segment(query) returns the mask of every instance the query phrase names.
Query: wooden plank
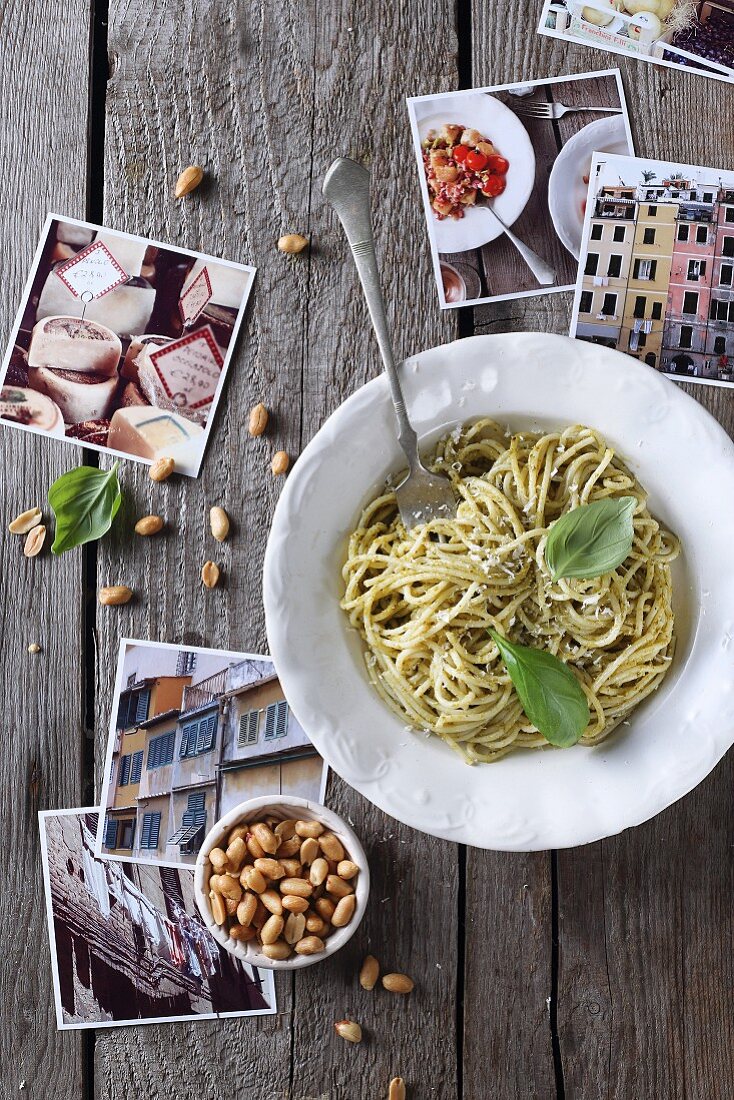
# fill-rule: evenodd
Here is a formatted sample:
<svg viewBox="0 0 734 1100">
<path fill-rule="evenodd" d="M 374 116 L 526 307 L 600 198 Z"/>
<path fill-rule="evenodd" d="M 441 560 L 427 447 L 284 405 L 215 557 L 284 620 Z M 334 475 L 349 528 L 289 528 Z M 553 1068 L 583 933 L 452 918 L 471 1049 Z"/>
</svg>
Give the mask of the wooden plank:
<svg viewBox="0 0 734 1100">
<path fill-rule="evenodd" d="M 727 758 L 699 790 L 646 825 L 600 844 L 558 854 L 559 941 L 557 1023 L 565 1095 L 570 1100 L 626 1100 L 634 1096 L 726 1097 L 734 1090 L 727 1052 L 731 1046 L 732 984 L 731 975 L 731 823 L 727 808 L 732 784 L 732 765 Z M 516 36 L 517 50 L 500 49 L 500 27 L 490 22 L 492 11 L 479 2 L 474 8 L 475 59 L 475 83 L 569 71 L 581 72 L 616 63 L 622 68 L 637 151 L 683 162 L 727 165 L 734 123 L 726 106 L 731 91 L 712 82 L 546 39 Z M 568 332 L 570 293 L 497 304 L 477 310 L 477 331 L 530 330 Z M 686 384 L 682 387 L 732 430 L 732 397 L 728 390 Z M 509 21 L 524 17 L 525 6 L 512 0 L 503 7 Z M 701 118 L 717 119 L 716 127 L 700 128 Z M 723 1033 L 714 1023 L 724 1021 Z"/>
<path fill-rule="evenodd" d="M 9 1092 L 42 1095 L 49 1080 L 63 1081 L 69 1095 L 82 1096 L 85 1074 L 85 1042 L 80 1035 L 57 1033 L 42 882 L 37 810 L 80 803 L 84 743 L 82 551 L 52 559 L 47 545 L 42 555 L 29 561 L 22 556 L 23 540 L 6 532 L 9 519 L 32 505 L 48 508 L 45 494 L 55 478 L 81 461 L 81 453 L 63 444 L 4 427 L 0 431 L 0 460 L 4 474 L 0 482 L 0 512 L 3 516 L 4 598 L 0 606 L 0 632 L 5 641 L 3 695 L 7 723 L 6 748 L 0 761 L 0 821 L 12 858 L 4 860 L 1 889 L 5 915 L 0 931 L 1 981 L 7 1016 L 0 1043 L 5 1082 Z M 1 296 L 4 350 L 47 210 L 58 209 L 83 217 L 86 191 L 85 164 L 90 6 L 86 1 L 66 4 L 56 0 L 44 7 L 13 2 L 4 9 L 0 71 L 7 122 L 0 135 L 0 166 L 6 199 L 0 212 L 4 248 Z M 30 897 L 35 899 L 18 924 L 11 900 Z M 43 646 L 38 656 L 26 652 L 32 641 Z"/>
</svg>

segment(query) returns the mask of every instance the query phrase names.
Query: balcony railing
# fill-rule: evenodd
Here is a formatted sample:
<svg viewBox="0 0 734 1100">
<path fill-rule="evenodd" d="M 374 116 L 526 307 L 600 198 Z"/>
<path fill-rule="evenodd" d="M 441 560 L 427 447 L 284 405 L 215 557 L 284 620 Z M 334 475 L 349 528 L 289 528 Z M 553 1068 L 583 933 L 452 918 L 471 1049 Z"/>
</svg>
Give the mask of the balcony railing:
<svg viewBox="0 0 734 1100">
<path fill-rule="evenodd" d="M 188 686 L 184 688 L 182 707 L 183 712 L 196 709 L 206 705 L 222 695 L 225 689 L 226 670 L 222 670 L 193 686 Z"/>
</svg>

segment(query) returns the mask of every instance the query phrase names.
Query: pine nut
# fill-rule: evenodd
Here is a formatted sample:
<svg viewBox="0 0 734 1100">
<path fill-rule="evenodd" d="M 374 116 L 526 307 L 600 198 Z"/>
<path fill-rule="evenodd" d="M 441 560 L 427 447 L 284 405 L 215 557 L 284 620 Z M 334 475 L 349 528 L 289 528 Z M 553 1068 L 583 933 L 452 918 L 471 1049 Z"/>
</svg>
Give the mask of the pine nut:
<svg viewBox="0 0 734 1100">
<path fill-rule="evenodd" d="M 389 991 L 401 994 L 408 994 L 413 990 L 414 984 L 411 978 L 405 974 L 395 973 L 390 973 L 383 976 L 382 980 L 382 984 L 385 989 Z"/>
<path fill-rule="evenodd" d="M 237 907 L 237 917 L 240 925 L 247 926 L 251 925 L 257 909 L 257 899 L 255 895 L 247 893 Z"/>
<path fill-rule="evenodd" d="M 291 877 L 302 877 L 302 865 L 298 859 L 279 859 L 278 861 L 286 876 Z"/>
<path fill-rule="evenodd" d="M 181 198 L 190 193 L 198 187 L 202 181 L 204 174 L 203 169 L 197 165 L 190 165 L 181 172 L 176 182 L 174 190 L 174 197 L 177 199 Z"/>
<path fill-rule="evenodd" d="M 291 947 L 285 941 L 279 940 L 271 944 L 264 944 L 262 948 L 262 953 L 268 958 L 281 961 L 286 959 L 291 955 L 292 951 Z"/>
<path fill-rule="evenodd" d="M 243 926 L 239 924 L 230 925 L 229 934 L 233 939 L 245 942 L 252 940 L 257 934 L 256 930 L 250 926 Z"/>
<path fill-rule="evenodd" d="M 257 823 L 252 826 L 251 830 L 255 838 L 266 853 L 273 855 L 277 850 L 279 846 L 279 840 L 269 827 L 263 823 Z"/>
<path fill-rule="evenodd" d="M 229 863 L 229 866 L 232 871 L 239 872 L 246 857 L 247 851 L 244 841 L 240 836 L 230 843 L 226 851 L 226 857 Z"/>
<path fill-rule="evenodd" d="M 311 838 L 317 838 L 324 833 L 324 827 L 320 822 L 313 820 L 298 820 L 295 824 L 295 831 L 302 839 Z"/>
<path fill-rule="evenodd" d="M 217 564 L 211 561 L 206 561 L 202 568 L 201 574 L 202 582 L 206 588 L 211 589 L 217 586 L 220 578 L 220 570 Z"/>
<path fill-rule="evenodd" d="M 292 945 L 296 943 L 303 938 L 305 927 L 306 929 L 306 919 L 303 913 L 291 913 L 286 920 L 285 929 L 285 938 L 288 943 Z"/>
<path fill-rule="evenodd" d="M 389 1087 L 388 1100 L 406 1100 L 406 1089 L 404 1080 L 400 1077 L 396 1077 L 391 1080 Z"/>
<path fill-rule="evenodd" d="M 292 233 L 281 236 L 278 240 L 277 245 L 279 250 L 287 254 L 297 254 L 304 250 L 308 244 L 308 240 L 305 236 L 296 233 Z"/>
<path fill-rule="evenodd" d="M 336 875 L 329 875 L 326 880 L 326 889 L 327 893 L 338 899 L 346 896 L 354 892 L 354 886 L 349 882 L 345 881 Z"/>
<path fill-rule="evenodd" d="M 260 894 L 260 901 L 271 914 L 282 915 L 283 910 L 281 897 L 274 889 L 267 889 Z"/>
<path fill-rule="evenodd" d="M 359 982 L 363 989 L 371 991 L 375 986 L 379 976 L 379 961 L 373 956 L 368 954 L 363 961 L 359 976 Z"/>
<path fill-rule="evenodd" d="M 213 918 L 216 924 L 220 926 L 224 924 L 227 918 L 226 910 L 224 901 L 221 895 L 212 889 L 209 894 L 210 904 Z"/>
<path fill-rule="evenodd" d="M 209 854 L 209 860 L 216 873 L 220 873 L 227 869 L 227 854 L 220 848 L 213 848 Z"/>
<path fill-rule="evenodd" d="M 292 819 L 287 819 L 278 823 L 273 830 L 276 835 L 281 841 L 291 839 L 295 834 L 296 821 Z"/>
<path fill-rule="evenodd" d="M 268 411 L 264 404 L 259 403 L 251 409 L 249 417 L 248 428 L 249 434 L 253 437 L 257 437 L 263 434 L 267 427 L 269 416 Z"/>
<path fill-rule="evenodd" d="M 132 597 L 132 589 L 123 585 L 101 587 L 98 594 L 99 604 L 106 606 L 113 606 L 122 605 L 128 603 Z"/>
<path fill-rule="evenodd" d="M 253 891 L 258 894 L 262 894 L 267 888 L 267 882 L 263 875 L 255 867 L 246 869 L 244 873 L 246 888 Z"/>
<path fill-rule="evenodd" d="M 310 897 L 313 891 L 312 885 L 305 880 L 297 878 L 285 878 L 280 881 L 279 886 L 281 894 L 286 894 L 298 896 L 305 898 Z"/>
<path fill-rule="evenodd" d="M 274 455 L 271 462 L 271 469 L 273 474 L 277 476 L 284 475 L 289 467 L 290 460 L 288 454 L 284 451 L 277 451 Z"/>
<path fill-rule="evenodd" d="M 143 536 L 151 536 L 161 531 L 164 525 L 162 517 L 155 515 L 148 515 L 138 520 L 134 529 L 137 534 Z"/>
<path fill-rule="evenodd" d="M 359 868 L 357 864 L 350 860 L 342 860 L 337 864 L 336 872 L 342 879 L 349 880 L 356 876 L 359 872 Z"/>
<path fill-rule="evenodd" d="M 300 849 L 300 859 L 303 864 L 310 865 L 319 856 L 320 850 L 319 845 L 317 840 L 313 838 L 308 838 L 302 841 Z"/>
<path fill-rule="evenodd" d="M 331 832 L 325 832 L 319 839 L 319 843 L 322 850 L 327 859 L 334 860 L 338 862 L 345 858 L 344 848 L 338 838 Z"/>
<path fill-rule="evenodd" d="M 255 859 L 254 866 L 267 878 L 273 880 L 278 880 L 284 877 L 286 872 L 282 864 L 277 859 L 266 857 Z"/>
<path fill-rule="evenodd" d="M 324 882 L 328 875 L 329 869 L 327 861 L 322 858 L 318 858 L 312 863 L 309 874 L 309 880 L 314 887 L 319 886 Z"/>
<path fill-rule="evenodd" d="M 276 853 L 278 858 L 289 858 L 294 856 L 300 852 L 301 842 L 301 838 L 294 834 L 294 836 L 280 843 Z"/>
<path fill-rule="evenodd" d="M 212 535 L 216 541 L 222 542 L 227 538 L 230 528 L 230 520 L 225 510 L 219 506 L 215 506 L 210 509 L 210 528 Z"/>
<path fill-rule="evenodd" d="M 341 898 L 337 905 L 331 921 L 332 925 L 336 928 L 340 928 L 346 926 L 352 918 L 356 907 L 356 897 L 353 893 Z"/>
<path fill-rule="evenodd" d="M 232 878 L 226 873 L 218 876 L 214 876 L 210 879 L 210 883 L 216 891 L 225 897 L 233 899 L 239 902 L 242 896 L 242 886 L 236 878 Z M 216 878 L 216 883 L 214 884 L 214 878 Z"/>
<path fill-rule="evenodd" d="M 362 1030 L 359 1024 L 353 1021 L 347 1020 L 336 1022 L 334 1026 L 337 1033 L 341 1037 L 350 1042 L 359 1043 L 362 1038 Z"/>
<path fill-rule="evenodd" d="M 28 559 L 37 556 L 42 549 L 45 541 L 46 533 L 46 527 L 43 525 L 36 525 L 28 533 L 25 541 L 23 553 Z"/>
<path fill-rule="evenodd" d="M 322 939 L 315 935 L 311 935 L 303 938 L 298 941 L 295 946 L 296 953 L 302 955 L 312 955 L 324 950 L 324 943 Z"/>
<path fill-rule="evenodd" d="M 42 514 L 40 508 L 34 507 L 19 514 L 9 525 L 9 531 L 14 534 L 26 534 L 41 522 Z"/>
<path fill-rule="evenodd" d="M 227 837 L 227 845 L 229 846 L 233 841 L 239 837 L 246 841 L 249 830 L 248 825 L 240 825 L 233 828 L 229 833 Z"/>
<path fill-rule="evenodd" d="M 325 921 L 330 922 L 336 908 L 335 904 L 331 899 L 324 897 L 317 899 L 314 904 L 314 908 Z"/>
<path fill-rule="evenodd" d="M 149 475 L 150 479 L 156 482 L 161 482 L 169 478 L 173 472 L 175 467 L 174 459 L 170 457 L 161 457 L 153 462 L 149 470 Z"/>
<path fill-rule="evenodd" d="M 287 895 L 283 897 L 282 903 L 283 909 L 293 913 L 303 913 L 308 909 L 309 905 L 307 898 L 293 895 Z"/>
<path fill-rule="evenodd" d="M 284 921 L 282 916 L 273 913 L 260 930 L 260 937 L 264 945 L 273 944 L 278 940 L 284 927 Z"/>
<path fill-rule="evenodd" d="M 260 858 L 264 858 L 266 854 L 263 848 L 252 833 L 248 832 L 246 839 L 246 845 L 253 859 Z"/>
<path fill-rule="evenodd" d="M 328 925 L 318 914 L 311 912 L 305 918 L 305 926 L 308 932 L 323 937 L 328 930 Z"/>
</svg>

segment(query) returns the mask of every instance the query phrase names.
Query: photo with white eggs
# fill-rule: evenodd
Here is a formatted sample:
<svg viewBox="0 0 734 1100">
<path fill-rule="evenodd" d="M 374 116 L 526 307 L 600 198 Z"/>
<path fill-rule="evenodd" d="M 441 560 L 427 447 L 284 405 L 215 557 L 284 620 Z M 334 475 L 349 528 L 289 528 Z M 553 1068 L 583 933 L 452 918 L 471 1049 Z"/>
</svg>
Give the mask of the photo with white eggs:
<svg viewBox="0 0 734 1100">
<path fill-rule="evenodd" d="M 583 0 L 545 0 L 538 29 L 539 33 L 673 68 L 678 68 L 717 80 L 734 82 L 734 0 Z"/>
<path fill-rule="evenodd" d="M 163 456 L 172 457 L 179 473 L 197 477 L 255 272 L 253 268 L 88 223 L 51 214 L 46 220 L 0 374 L 0 421 L 8 425 L 148 464 Z"/>
<path fill-rule="evenodd" d="M 634 152 L 625 96 L 619 71 L 612 69 L 569 76 L 418 97 L 407 101 L 440 306 L 444 309 L 572 289 L 576 280 L 591 159 L 594 150 L 626 154 Z"/>
</svg>

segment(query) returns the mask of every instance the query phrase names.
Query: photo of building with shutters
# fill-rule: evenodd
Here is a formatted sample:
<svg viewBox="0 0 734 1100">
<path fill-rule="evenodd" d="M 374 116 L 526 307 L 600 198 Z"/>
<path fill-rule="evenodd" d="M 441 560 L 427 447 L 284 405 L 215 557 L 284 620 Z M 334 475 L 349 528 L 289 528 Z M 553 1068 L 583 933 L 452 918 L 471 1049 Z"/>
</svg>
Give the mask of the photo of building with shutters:
<svg viewBox="0 0 734 1100">
<path fill-rule="evenodd" d="M 734 386 L 734 172 L 648 161 L 637 158 L 594 154 L 571 333 L 576 338 L 616 348 L 675 378 Z"/>
<path fill-rule="evenodd" d="M 193 865 L 204 837 L 216 821 L 242 801 L 263 794 L 289 794 L 321 802 L 326 767 L 289 708 L 271 661 L 264 657 L 126 641 L 122 643 L 102 800 L 105 812 L 98 829 L 96 853 L 105 857 L 178 866 Z"/>
</svg>

